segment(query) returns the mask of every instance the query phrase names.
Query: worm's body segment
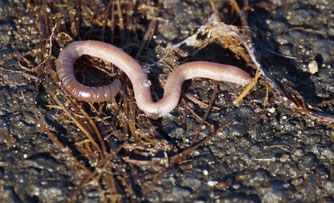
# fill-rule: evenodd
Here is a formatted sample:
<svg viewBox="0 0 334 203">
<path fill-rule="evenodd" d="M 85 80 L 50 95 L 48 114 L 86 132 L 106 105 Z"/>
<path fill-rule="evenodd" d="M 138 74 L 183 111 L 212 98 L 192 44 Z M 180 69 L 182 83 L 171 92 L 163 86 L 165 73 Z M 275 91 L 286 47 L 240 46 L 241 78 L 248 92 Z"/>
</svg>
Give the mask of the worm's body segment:
<svg viewBox="0 0 334 203">
<path fill-rule="evenodd" d="M 185 80 L 191 79 L 196 77 L 207 78 L 219 81 L 230 82 L 242 85 L 248 84 L 251 80 L 251 76 L 244 71 L 234 66 L 202 61 L 190 62 L 183 64 L 176 68 L 167 79 L 163 98 L 155 103 L 152 99 L 151 92 L 149 85 L 145 85 L 148 80 L 147 75 L 138 63 L 130 56 L 115 46 L 103 42 L 89 40 L 73 42 L 66 47 L 60 54 L 57 60 L 56 65 L 57 73 L 60 80 L 65 89 L 74 97 L 80 100 L 91 102 L 101 102 L 110 100 L 119 92 L 121 84 L 119 80 L 114 80 L 111 85 L 99 87 L 89 87 L 82 84 L 77 81 L 74 75 L 73 67 L 76 60 L 83 55 L 88 55 L 100 58 L 113 64 L 125 72 L 132 83 L 137 104 L 139 108 L 149 115 L 164 116 L 176 107 L 180 98 L 182 85 Z"/>
</svg>

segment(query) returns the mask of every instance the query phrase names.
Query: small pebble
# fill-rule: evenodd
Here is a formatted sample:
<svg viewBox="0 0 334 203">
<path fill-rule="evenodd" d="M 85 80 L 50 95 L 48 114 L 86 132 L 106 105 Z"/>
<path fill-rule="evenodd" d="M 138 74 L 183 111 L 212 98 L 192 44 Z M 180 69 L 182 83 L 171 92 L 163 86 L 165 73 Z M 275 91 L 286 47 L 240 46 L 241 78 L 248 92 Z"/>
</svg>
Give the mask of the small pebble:
<svg viewBox="0 0 334 203">
<path fill-rule="evenodd" d="M 316 61 L 314 60 L 312 60 L 308 65 L 309 72 L 312 74 L 314 74 L 318 72 L 318 65 Z"/>
</svg>

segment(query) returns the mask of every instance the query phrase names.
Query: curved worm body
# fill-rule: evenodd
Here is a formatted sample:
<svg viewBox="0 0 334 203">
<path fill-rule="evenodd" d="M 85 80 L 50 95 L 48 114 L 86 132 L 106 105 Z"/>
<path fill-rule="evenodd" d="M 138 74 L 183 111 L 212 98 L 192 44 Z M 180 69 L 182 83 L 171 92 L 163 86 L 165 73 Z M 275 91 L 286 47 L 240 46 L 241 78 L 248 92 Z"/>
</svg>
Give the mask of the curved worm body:
<svg viewBox="0 0 334 203">
<path fill-rule="evenodd" d="M 76 79 L 74 75 L 73 67 L 76 60 L 83 55 L 88 55 L 102 59 L 113 64 L 125 72 L 132 84 L 134 91 L 136 101 L 139 108 L 149 115 L 154 115 L 160 117 L 167 114 L 176 107 L 179 101 L 183 82 L 186 80 L 198 77 L 211 79 L 219 81 L 230 82 L 242 85 L 248 84 L 251 80 L 251 76 L 244 71 L 234 66 L 202 61 L 190 62 L 183 64 L 174 69 L 168 78 L 164 90 L 164 97 L 155 103 L 152 99 L 150 87 L 147 83 L 148 81 L 147 75 L 138 63 L 130 56 L 115 46 L 103 42 L 88 40 L 73 42 L 66 47 L 60 54 L 56 62 L 56 67 L 58 76 L 65 89 L 74 97 L 80 100 L 91 102 L 101 102 L 110 100 L 119 92 L 121 84 L 119 80 L 114 80 L 113 83 L 107 86 L 95 87 L 89 87 L 79 83 Z"/>
</svg>

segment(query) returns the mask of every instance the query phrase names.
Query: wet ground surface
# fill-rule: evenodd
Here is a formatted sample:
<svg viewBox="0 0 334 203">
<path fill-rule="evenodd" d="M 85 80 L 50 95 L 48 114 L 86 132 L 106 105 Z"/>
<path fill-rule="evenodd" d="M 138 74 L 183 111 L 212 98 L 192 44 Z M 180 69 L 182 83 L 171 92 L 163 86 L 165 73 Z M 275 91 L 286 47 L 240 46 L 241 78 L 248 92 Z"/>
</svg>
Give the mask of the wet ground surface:
<svg viewBox="0 0 334 203">
<path fill-rule="evenodd" d="M 218 83 L 218 94 L 207 120 L 216 130 L 234 118 L 234 121 L 209 141 L 195 150 L 185 161 L 167 168 L 146 196 L 147 202 L 212 202 L 218 200 L 225 202 L 334 202 L 334 135 L 332 124 L 311 119 L 285 106 L 278 96 L 270 92 L 266 98 L 267 89 L 262 78 L 260 82 L 243 101 L 240 106 L 234 106 L 232 102 L 242 90 L 240 86 L 224 83 Z M 73 194 L 84 174 L 65 153 L 56 146 L 43 131 L 34 116 L 33 107 L 35 87 L 32 78 L 29 80 L 20 73 L 7 70 L 22 70 L 15 56 L 33 52 L 39 42 L 39 28 L 34 15 L 27 11 L 27 4 L 16 1 L 0 1 L 0 53 L 1 57 L 0 88 L 0 201 L 5 202 L 64 202 Z M 320 109 L 329 114 L 333 113 L 333 102 L 322 103 L 334 99 L 334 1 L 298 0 L 279 1 L 271 0 L 264 4 L 259 1 L 250 1 L 251 8 L 247 13 L 249 28 L 259 62 L 275 79 L 297 90 L 309 104 Z M 142 54 L 141 60 L 149 64 L 156 62 L 158 58 L 146 57 L 164 55 L 164 48 L 169 43 L 175 44 L 188 37 L 205 24 L 213 12 L 208 1 L 191 1 L 165 0 L 160 12 L 156 31 L 151 43 L 150 49 Z M 169 116 L 152 122 L 161 136 L 179 149 L 184 149 L 192 145 L 192 140 L 198 129 L 200 122 L 185 108 L 184 104 L 180 104 Z M 185 84 L 183 97 L 195 112 L 202 117 L 206 110 L 188 100 L 184 94 L 190 94 L 203 103 L 209 104 L 214 91 L 214 86 L 211 80 L 196 79 Z M 218 44 L 212 43 L 186 59 L 194 61 L 205 60 L 246 66 Z M 163 65 L 151 67 L 152 88 L 156 88 L 159 95 L 161 87 L 159 82 L 165 80 L 173 65 L 180 63 L 185 59 L 175 55 L 162 62 Z M 46 121 L 55 126 L 58 138 L 64 142 L 71 142 L 71 136 L 77 131 L 70 125 L 58 126 L 55 117 L 58 112 L 40 104 L 39 107 Z M 145 167 L 129 167 L 128 171 L 132 178 L 135 194 L 141 198 L 145 196 L 145 191 L 138 188 L 139 178 L 149 182 L 160 168 L 149 165 Z M 101 201 L 101 192 L 95 188 L 93 180 L 81 192 L 78 196 L 79 201 L 96 202 Z M 216 5 L 224 22 L 232 23 L 230 6 L 217 1 Z M 198 138 L 203 139 L 212 134 L 208 125 L 202 125 Z M 42 100 L 48 97 L 42 90 L 39 96 Z M 33 58 L 27 58 L 30 63 L 37 65 Z M 31 4 L 31 11 L 39 8 Z M 187 116 L 182 118 L 182 112 L 186 112 Z"/>
</svg>

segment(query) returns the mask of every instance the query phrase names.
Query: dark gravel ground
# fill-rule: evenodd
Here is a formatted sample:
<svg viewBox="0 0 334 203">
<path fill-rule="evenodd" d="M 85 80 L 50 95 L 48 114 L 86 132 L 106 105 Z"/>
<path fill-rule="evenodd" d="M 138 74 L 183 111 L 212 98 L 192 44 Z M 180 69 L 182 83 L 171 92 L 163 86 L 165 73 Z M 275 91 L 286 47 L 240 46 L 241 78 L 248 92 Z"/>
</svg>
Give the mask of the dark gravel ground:
<svg viewBox="0 0 334 203">
<path fill-rule="evenodd" d="M 209 115 L 207 121 L 217 127 L 223 125 L 232 118 L 236 119 L 231 124 L 205 144 L 196 149 L 184 163 L 168 168 L 161 179 L 156 183 L 147 197 L 147 202 L 327 202 L 334 202 L 334 134 L 331 124 L 310 119 L 285 106 L 281 99 L 270 92 L 267 101 L 266 96 L 267 87 L 262 83 L 257 85 L 238 108 L 231 103 L 241 91 L 240 87 L 230 84 L 220 83 L 218 87 L 219 92 L 212 111 Z M 33 111 L 34 84 L 20 73 L 7 70 L 21 70 L 15 56 L 33 52 L 39 41 L 39 29 L 34 14 L 27 12 L 27 4 L 17 0 L 0 2 L 0 64 L 3 69 L 0 74 L 0 202 L 64 202 L 72 195 L 83 175 L 70 158 L 51 141 L 42 130 L 34 116 Z M 264 5 L 262 1 L 250 1 L 251 9 L 247 14 L 249 29 L 259 62 L 273 77 L 298 91 L 310 105 L 316 107 L 322 102 L 334 99 L 334 0 L 289 0 L 285 1 L 269 0 Z M 156 55 L 164 55 L 164 48 L 167 43 L 177 43 L 194 33 L 202 25 L 206 23 L 212 12 L 209 2 L 205 0 L 197 1 L 165 0 L 159 16 L 157 29 L 151 44 Z M 193 116 L 189 115 L 184 123 L 178 115 L 185 110 L 182 104 L 169 117 L 152 121 L 162 135 L 179 148 L 189 147 L 199 123 Z M 207 60 L 240 65 L 231 53 L 224 51 L 219 45 L 212 43 L 190 58 L 192 60 Z M 186 83 L 183 90 L 205 103 L 209 103 L 213 92 L 212 81 L 198 79 Z M 80 202 L 99 202 L 101 193 L 93 187 L 85 187 L 78 197 Z M 231 9 L 227 4 L 217 0 L 216 4 L 224 22 L 232 22 Z M 164 80 L 167 76 L 162 67 L 157 67 L 149 73 Z M 149 166 L 145 169 L 136 170 L 139 177 L 156 172 L 156 168 Z M 321 106 L 323 111 L 329 114 L 333 113 L 333 103 Z M 211 133 L 207 126 L 200 131 L 199 137 L 203 139 Z M 60 139 L 65 140 L 73 133 L 73 128 L 64 129 L 69 135 L 60 134 Z M 52 121 L 55 112 L 45 109 L 45 118 Z M 204 114 L 204 110 L 193 103 L 192 107 L 200 116 Z M 170 65 L 176 57 L 172 57 L 163 62 Z M 157 59 L 146 59 L 146 63 L 155 63 Z M 154 79 L 152 88 L 159 84 L 159 80 Z M 31 64 L 36 64 L 33 58 L 28 58 Z M 37 9 L 32 2 L 31 9 Z"/>
</svg>

